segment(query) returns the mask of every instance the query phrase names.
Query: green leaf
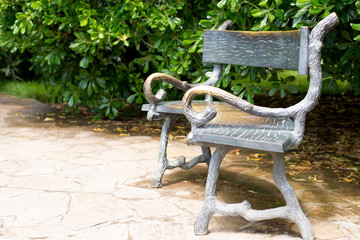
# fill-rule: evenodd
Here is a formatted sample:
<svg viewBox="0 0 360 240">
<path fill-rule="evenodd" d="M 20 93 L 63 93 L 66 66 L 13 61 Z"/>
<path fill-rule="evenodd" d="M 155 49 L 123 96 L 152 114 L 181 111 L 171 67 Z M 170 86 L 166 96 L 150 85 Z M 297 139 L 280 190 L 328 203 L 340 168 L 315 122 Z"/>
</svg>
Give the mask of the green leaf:
<svg viewBox="0 0 360 240">
<path fill-rule="evenodd" d="M 87 68 L 92 61 L 92 57 L 91 56 L 87 56 L 85 57 L 80 61 L 79 66 L 83 68 Z"/>
<path fill-rule="evenodd" d="M 199 42 L 197 42 L 189 48 L 189 53 L 194 53 L 196 51 L 197 47 L 197 46 Z"/>
<path fill-rule="evenodd" d="M 338 43 L 337 46 L 340 50 L 344 50 L 352 46 L 352 43 Z"/>
<path fill-rule="evenodd" d="M 339 87 L 336 80 L 333 78 L 329 79 L 323 81 L 325 89 L 326 89 L 334 93 L 337 93 L 339 89 Z"/>
<path fill-rule="evenodd" d="M 269 13 L 269 19 L 271 23 L 275 18 L 275 16 L 273 14 Z"/>
<path fill-rule="evenodd" d="M 137 95 L 138 95 L 138 93 L 134 93 L 136 94 L 130 95 L 131 96 L 127 97 L 127 101 L 128 103 L 132 103 Z"/>
<path fill-rule="evenodd" d="M 341 35 L 346 39 L 350 41 L 352 41 L 352 39 L 350 35 L 347 31 L 343 30 L 341 30 Z"/>
<path fill-rule="evenodd" d="M 85 89 L 86 88 L 88 83 L 88 79 L 82 79 L 84 80 L 80 81 L 79 86 L 81 89 Z"/>
<path fill-rule="evenodd" d="M 183 44 L 186 45 L 184 46 L 189 45 L 195 42 L 196 40 L 187 39 L 183 41 Z M 156 44 L 153 46 L 157 48 Z"/>
<path fill-rule="evenodd" d="M 46 39 L 45 42 L 45 43 L 50 45 L 57 39 L 53 38 L 48 38 L 50 39 Z"/>
<path fill-rule="evenodd" d="M 91 96 L 93 92 L 93 89 L 91 84 L 89 84 L 87 88 L 87 92 L 88 96 Z"/>
<path fill-rule="evenodd" d="M 266 17 L 264 18 L 250 29 L 256 31 L 262 29 L 265 25 L 266 27 L 267 21 L 268 18 Z"/>
<path fill-rule="evenodd" d="M 72 107 L 74 104 L 74 95 L 72 95 L 69 100 L 68 102 L 68 106 Z"/>
<path fill-rule="evenodd" d="M 17 51 L 17 47 L 13 47 L 10 52 L 13 53 L 15 53 Z"/>
<path fill-rule="evenodd" d="M 231 66 L 231 64 L 228 64 L 225 69 L 224 71 L 224 75 L 225 75 L 229 74 Z"/>
<path fill-rule="evenodd" d="M 360 43 L 360 35 L 359 35 L 353 39 L 356 41 L 359 41 Z"/>
<path fill-rule="evenodd" d="M 80 25 L 83 26 L 87 26 L 88 22 L 88 18 L 86 18 L 81 20 L 80 21 Z"/>
<path fill-rule="evenodd" d="M 143 71 L 145 73 L 147 73 L 149 68 L 149 62 L 148 60 L 145 64 Z"/>
<path fill-rule="evenodd" d="M 269 96 L 272 96 L 277 92 L 278 88 L 276 87 L 274 87 L 268 92 Z"/>
<path fill-rule="evenodd" d="M 181 23 L 181 19 L 179 18 L 173 18 L 172 20 L 176 25 L 180 25 Z"/>
<path fill-rule="evenodd" d="M 115 107 L 111 107 L 112 112 L 114 116 L 118 116 L 118 111 Z"/>
<path fill-rule="evenodd" d="M 98 77 L 97 79 L 96 77 L 96 81 L 99 86 L 103 88 L 105 88 L 105 79 L 103 78 Z"/>
<path fill-rule="evenodd" d="M 264 0 L 262 1 L 258 4 L 258 5 L 262 7 L 266 7 L 267 5 L 268 0 Z"/>
<path fill-rule="evenodd" d="M 304 15 L 308 12 L 310 6 L 302 8 L 295 14 L 296 15 L 292 18 L 298 18 Z"/>
<path fill-rule="evenodd" d="M 228 0 L 221 0 L 217 5 L 218 8 L 222 8 L 226 5 L 227 1 Z"/>
<path fill-rule="evenodd" d="M 322 12 L 323 10 L 323 8 L 313 8 L 309 10 L 309 11 L 311 15 L 316 15 Z"/>
<path fill-rule="evenodd" d="M 284 88 L 281 88 L 280 91 L 280 97 L 283 98 L 287 95 L 286 94 Z"/>
<path fill-rule="evenodd" d="M 266 11 L 261 9 L 255 9 L 251 11 L 252 16 L 257 18 L 262 17 L 266 14 Z"/>
<path fill-rule="evenodd" d="M 352 23 L 350 24 L 353 29 L 359 31 L 360 31 L 360 24 L 356 24 Z"/>
<path fill-rule="evenodd" d="M 261 87 L 254 85 L 251 86 L 251 91 L 255 94 L 260 94 L 264 91 L 263 90 Z"/>
<path fill-rule="evenodd" d="M 231 11 L 234 12 L 236 11 L 236 7 L 239 1 L 240 0 L 231 0 Z"/>
<path fill-rule="evenodd" d="M 169 23 L 171 31 L 172 30 L 174 30 L 176 26 L 174 22 L 170 19 L 168 19 L 168 23 Z"/>
<path fill-rule="evenodd" d="M 320 2 L 322 1 L 316 0 L 310 0 L 310 4 L 314 6 L 321 7 L 325 6 L 324 5 L 324 4 Z"/>
<path fill-rule="evenodd" d="M 136 104 L 142 104 L 143 103 L 143 99 L 139 94 L 136 99 Z"/>
<path fill-rule="evenodd" d="M 287 85 L 285 85 L 288 90 L 293 94 L 294 94 L 298 93 L 298 89 L 294 86 L 286 84 Z"/>
</svg>

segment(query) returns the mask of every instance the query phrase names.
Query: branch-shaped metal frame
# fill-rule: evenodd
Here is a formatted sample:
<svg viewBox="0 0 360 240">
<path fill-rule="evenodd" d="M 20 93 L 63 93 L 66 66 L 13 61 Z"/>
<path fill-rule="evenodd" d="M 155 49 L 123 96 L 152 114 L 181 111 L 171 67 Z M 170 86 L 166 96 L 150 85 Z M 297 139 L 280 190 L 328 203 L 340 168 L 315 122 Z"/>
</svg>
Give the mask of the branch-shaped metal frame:
<svg viewBox="0 0 360 240">
<path fill-rule="evenodd" d="M 322 42 L 325 34 L 333 28 L 339 23 L 336 14 L 333 13 L 318 23 L 311 32 L 309 43 L 309 56 L 308 61 L 310 80 L 309 88 L 307 94 L 303 100 L 296 104 L 287 108 L 271 108 L 254 105 L 228 92 L 218 88 L 210 86 L 197 86 L 187 91 L 183 98 L 183 111 L 185 115 L 194 127 L 199 127 L 205 124 L 211 120 L 216 116 L 216 110 L 210 105 L 203 111 L 199 113 L 194 111 L 191 105 L 192 100 L 195 96 L 208 94 L 250 114 L 267 117 L 291 117 L 294 121 L 294 136 L 296 140 L 293 147 L 295 147 L 299 145 L 303 137 L 306 114 L 313 109 L 318 102 L 321 94 L 322 77 L 321 64 L 321 54 Z"/>
<path fill-rule="evenodd" d="M 227 216 L 241 216 L 251 222 L 280 218 L 287 219 L 298 225 L 303 239 L 306 240 L 314 240 L 314 232 L 310 223 L 303 212 L 293 189 L 287 181 L 285 173 L 284 154 L 282 153 L 271 153 L 274 161 L 273 168 L 273 178 L 276 185 L 284 197 L 286 204 L 286 206 L 262 210 L 258 210 L 252 209 L 250 203 L 245 200 L 240 203 L 227 204 L 220 201 L 217 196 L 216 189 L 216 184 L 219 174 L 220 165 L 226 154 L 231 148 L 224 146 L 219 146 L 215 151 L 210 162 L 205 192 L 205 203 L 196 219 L 194 226 L 194 231 L 196 235 L 207 235 L 210 218 L 216 213 Z"/>
<path fill-rule="evenodd" d="M 183 98 L 183 111 L 185 115 L 191 123 L 193 128 L 198 128 L 210 121 L 217 115 L 216 110 L 209 104 L 206 109 L 199 113 L 194 111 L 191 104 L 195 96 L 207 94 L 227 103 L 250 114 L 266 117 L 289 117 L 294 119 L 294 134 L 295 142 L 292 147 L 299 145 L 303 137 L 306 114 L 317 104 L 321 93 L 322 76 L 321 67 L 321 54 L 322 42 L 325 34 L 338 24 L 337 15 L 334 13 L 321 21 L 315 26 L 310 35 L 308 65 L 310 69 L 310 85 L 307 94 L 303 100 L 293 106 L 286 108 L 273 108 L 263 107 L 251 104 L 221 89 L 210 86 L 198 86 L 191 89 L 186 92 Z M 202 235 L 207 233 L 210 219 L 215 212 L 224 215 L 241 216 L 250 221 L 257 221 L 278 218 L 288 219 L 297 224 L 300 229 L 303 240 L 313 240 L 315 236 L 311 224 L 303 212 L 293 189 L 286 179 L 284 157 L 284 153 L 272 153 L 273 161 L 273 177 L 276 185 L 284 197 L 286 202 L 286 206 L 271 209 L 261 210 L 256 210 L 252 209 L 250 204 L 246 201 L 236 204 L 227 204 L 222 202 L 217 198 L 216 189 L 216 184 L 219 174 L 220 165 L 227 152 L 232 148 L 228 146 L 218 144 L 216 149 L 210 161 L 205 193 L 205 203 L 195 222 L 194 230 L 195 234 Z M 204 147 L 205 143 L 198 143 Z"/>
</svg>

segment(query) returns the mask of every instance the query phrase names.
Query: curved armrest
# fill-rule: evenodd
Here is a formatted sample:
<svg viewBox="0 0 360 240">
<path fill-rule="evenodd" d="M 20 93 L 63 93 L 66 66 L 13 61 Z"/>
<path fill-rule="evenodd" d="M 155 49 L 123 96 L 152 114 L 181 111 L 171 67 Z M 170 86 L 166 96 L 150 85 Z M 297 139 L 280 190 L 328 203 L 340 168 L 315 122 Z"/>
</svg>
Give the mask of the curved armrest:
<svg viewBox="0 0 360 240">
<path fill-rule="evenodd" d="M 194 111 L 191 104 L 194 97 L 200 95 L 210 95 L 239 109 L 251 114 L 259 116 L 268 117 L 294 117 L 296 113 L 294 107 L 284 108 L 271 108 L 254 105 L 222 89 L 210 86 L 206 86 L 197 86 L 187 91 L 184 96 L 182 101 L 184 114 L 188 119 L 194 127 L 199 127 L 205 124 L 211 120 L 215 117 L 217 113 L 215 109 L 209 104 L 202 112 L 198 113 Z"/>
<path fill-rule="evenodd" d="M 159 89 L 155 96 L 154 93 L 153 95 L 151 88 L 152 83 L 156 81 L 163 81 L 171 84 L 180 89 L 184 91 L 186 91 L 191 88 L 191 85 L 189 84 L 185 81 L 181 81 L 178 79 L 169 75 L 161 73 L 154 73 L 149 76 L 146 80 L 143 86 L 143 90 L 146 98 L 150 104 L 157 104 L 161 102 L 165 99 L 166 95 L 166 91 L 162 89 Z"/>
</svg>

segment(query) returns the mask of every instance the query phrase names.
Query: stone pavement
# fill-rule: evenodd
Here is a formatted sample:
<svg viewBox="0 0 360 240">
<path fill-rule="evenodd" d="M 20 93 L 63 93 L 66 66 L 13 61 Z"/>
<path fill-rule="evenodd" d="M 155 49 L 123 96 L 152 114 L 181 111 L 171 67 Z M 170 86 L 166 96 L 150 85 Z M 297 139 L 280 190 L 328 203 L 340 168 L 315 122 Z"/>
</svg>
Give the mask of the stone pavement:
<svg viewBox="0 0 360 240">
<path fill-rule="evenodd" d="M 0 94 L 0 239 L 18 240 L 33 239 L 59 240 L 66 239 L 76 240 L 93 239 L 105 240 L 126 239 L 194 239 L 199 240 L 222 239 L 300 239 L 299 231 L 295 225 L 285 220 L 266 221 L 250 224 L 239 217 L 214 216 L 210 223 L 210 233 L 205 236 L 193 236 L 193 222 L 203 203 L 206 172 L 206 166 L 198 166 L 189 171 L 176 170 L 165 172 L 163 189 L 152 189 L 151 184 L 152 173 L 156 165 L 157 150 L 159 138 L 146 136 L 127 136 L 109 135 L 81 127 L 58 127 L 50 121 L 39 124 L 24 123 L 23 115 L 52 110 L 48 106 L 32 100 L 20 100 Z M 289 177 L 290 181 L 300 199 L 304 210 L 313 225 L 317 239 L 347 240 L 360 239 L 360 190 L 358 186 L 339 183 L 330 177 L 323 183 L 295 181 Z M 254 208 L 259 209 L 278 206 L 284 203 L 272 182 L 271 169 L 264 161 L 264 168 L 258 162 L 247 159 L 248 153 L 241 151 L 240 155 L 229 154 L 223 163 L 218 185 L 220 198 L 228 202 L 239 202 L 247 198 Z M 177 157 L 180 153 L 190 158 L 200 154 L 200 150 L 197 146 L 188 147 L 183 142 L 170 141 L 168 157 Z"/>
</svg>

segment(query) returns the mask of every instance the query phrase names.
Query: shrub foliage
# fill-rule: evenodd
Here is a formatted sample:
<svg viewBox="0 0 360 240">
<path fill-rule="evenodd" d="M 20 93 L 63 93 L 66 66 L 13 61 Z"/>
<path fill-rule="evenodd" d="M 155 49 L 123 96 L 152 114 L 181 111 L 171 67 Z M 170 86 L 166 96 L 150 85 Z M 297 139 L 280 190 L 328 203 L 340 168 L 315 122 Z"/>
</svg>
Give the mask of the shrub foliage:
<svg viewBox="0 0 360 240">
<path fill-rule="evenodd" d="M 335 91 L 337 87 L 336 80 L 349 81 L 356 94 L 360 94 L 360 73 L 359 68 L 360 50 L 359 46 L 360 36 L 360 0 L 299 0 L 295 1 L 283 0 L 223 0 L 219 1 L 197 0 L 170 0 L 164 1 L 132 0 L 0 0 L 0 51 L 8 53 L 0 56 L 0 62 L 5 62 L 6 67 L 17 66 L 8 55 L 10 53 L 29 63 L 30 69 L 53 90 L 52 101 L 67 102 L 70 109 L 84 103 L 98 113 L 97 117 L 104 115 L 112 118 L 118 115 L 118 110 L 124 106 L 126 101 L 141 104 L 144 100 L 142 85 L 146 76 L 153 72 L 160 71 L 194 83 L 204 81 L 211 69 L 211 65 L 203 65 L 201 61 L 203 29 L 215 29 L 228 18 L 234 22 L 233 30 L 287 30 L 300 28 L 300 26 L 314 26 L 318 21 L 334 11 L 339 15 L 341 25 L 327 35 L 323 52 L 324 69 L 324 86 Z M 294 77 L 279 78 L 276 70 L 267 70 L 260 68 L 227 65 L 220 83 L 223 87 L 231 89 L 234 93 L 251 101 L 254 95 L 265 91 L 256 85 L 264 78 L 272 82 L 272 88 L 267 94 L 272 95 L 279 93 L 283 97 L 287 92 L 296 93 L 297 89 L 287 84 Z M 179 91 L 175 89 L 169 91 L 169 98 L 179 97 Z M 158 83 L 157 87 L 171 87 L 164 83 Z"/>
</svg>

